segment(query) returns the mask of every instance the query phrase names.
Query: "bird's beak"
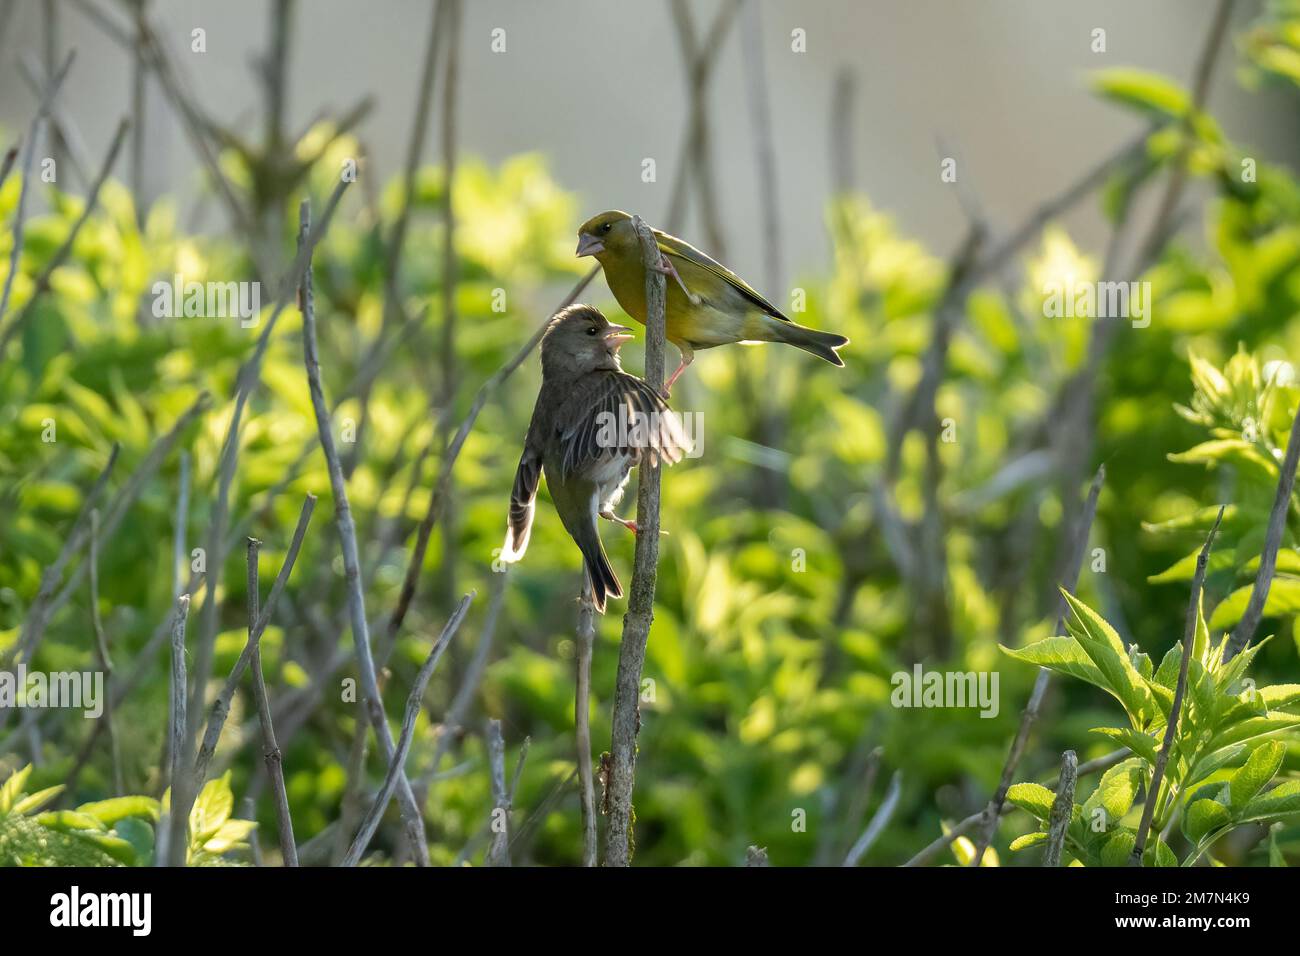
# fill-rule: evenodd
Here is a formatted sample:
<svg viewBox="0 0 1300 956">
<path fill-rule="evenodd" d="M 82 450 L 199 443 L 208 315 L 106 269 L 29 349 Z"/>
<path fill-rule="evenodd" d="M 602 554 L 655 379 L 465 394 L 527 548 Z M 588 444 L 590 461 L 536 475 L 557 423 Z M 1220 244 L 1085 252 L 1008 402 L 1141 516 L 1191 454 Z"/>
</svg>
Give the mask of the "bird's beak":
<svg viewBox="0 0 1300 956">
<path fill-rule="evenodd" d="M 597 254 L 603 252 L 605 248 L 603 243 L 597 238 L 589 233 L 584 233 L 579 234 L 579 242 L 576 251 L 576 257 L 583 257 Z"/>
<path fill-rule="evenodd" d="M 619 325 L 612 325 L 604 332 L 604 338 L 615 351 L 623 344 L 635 338 L 630 328 Z"/>
</svg>

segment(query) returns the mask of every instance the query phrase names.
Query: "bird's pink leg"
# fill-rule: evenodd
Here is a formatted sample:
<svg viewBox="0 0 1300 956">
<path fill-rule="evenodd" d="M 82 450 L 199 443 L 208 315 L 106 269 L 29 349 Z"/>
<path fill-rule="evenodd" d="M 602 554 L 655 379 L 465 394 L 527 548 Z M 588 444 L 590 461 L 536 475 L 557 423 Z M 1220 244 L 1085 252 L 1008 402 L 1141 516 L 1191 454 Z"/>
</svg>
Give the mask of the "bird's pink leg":
<svg viewBox="0 0 1300 956">
<path fill-rule="evenodd" d="M 634 520 L 621 518 L 612 512 L 608 511 L 599 513 L 601 517 L 611 521 L 622 525 L 634 534 L 638 534 L 640 529 Z M 660 534 L 666 536 L 670 534 L 665 530 L 660 529 Z"/>
</svg>

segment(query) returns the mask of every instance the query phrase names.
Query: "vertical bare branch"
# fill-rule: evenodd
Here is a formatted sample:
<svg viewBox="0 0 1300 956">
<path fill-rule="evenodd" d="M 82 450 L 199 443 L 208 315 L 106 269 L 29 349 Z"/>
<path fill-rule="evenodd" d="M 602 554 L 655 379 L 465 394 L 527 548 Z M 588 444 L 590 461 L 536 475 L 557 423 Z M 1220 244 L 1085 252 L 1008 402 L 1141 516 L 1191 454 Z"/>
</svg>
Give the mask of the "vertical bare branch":
<svg viewBox="0 0 1300 956">
<path fill-rule="evenodd" d="M 364 853 L 392 797 L 399 778 L 405 773 L 404 768 L 412 741 L 425 690 L 440 659 L 465 617 L 477 593 L 472 591 L 460 600 L 417 675 L 407 702 L 398 742 L 380 790 L 365 817 L 355 839 L 342 862 L 342 866 L 356 866 Z"/>
<path fill-rule="evenodd" d="M 299 248 L 308 252 L 301 275 L 300 297 L 303 320 L 304 363 L 321 446 L 326 460 L 335 507 L 335 516 L 344 562 L 347 603 L 365 710 L 378 740 L 384 760 L 391 766 L 397 749 L 384 712 L 369 636 L 355 527 L 339 457 L 331 428 L 331 421 L 320 375 L 308 237 L 311 225 L 310 204 L 305 199 L 300 207 Z M 428 866 L 428 851 L 422 815 L 404 771 L 398 774 L 398 800 L 409 843 L 419 866 Z"/>
<path fill-rule="evenodd" d="M 1224 662 L 1229 661 L 1248 646 L 1261 620 L 1276 567 L 1276 561 L 1286 526 L 1300 455 L 1300 409 L 1293 421 L 1266 532 L 1265 543 L 1256 577 L 1246 609 L 1241 620 L 1233 631 L 1224 650 Z"/>
<path fill-rule="evenodd" d="M 158 860 L 170 866 L 184 866 L 186 861 L 188 812 L 191 798 L 187 796 L 189 777 L 183 764 L 187 690 L 185 634 L 186 620 L 190 603 L 190 595 L 184 594 L 176 600 L 171 635 L 172 656 L 170 749 L 171 763 L 170 826 L 168 832 L 166 857 L 159 851 Z"/>
<path fill-rule="evenodd" d="M 590 726 L 591 665 L 595 635 L 594 622 L 594 611 L 591 600 L 589 583 L 584 583 L 578 613 L 575 694 L 575 731 L 583 839 L 583 867 L 597 866 L 597 829 Z"/>
<path fill-rule="evenodd" d="M 173 598 L 178 597 L 185 589 L 184 581 L 186 577 L 184 570 L 188 562 L 188 553 L 186 541 L 190 490 L 190 457 L 188 452 L 182 451 L 179 458 L 178 496 L 174 522 L 173 539 Z"/>
<path fill-rule="evenodd" d="M 120 749 L 113 724 L 112 683 L 114 668 L 101 618 L 99 607 L 99 512 L 95 508 L 91 513 L 91 524 L 89 548 L 90 614 L 94 640 L 97 665 L 104 674 L 104 710 L 102 717 L 108 738 L 112 768 L 112 776 L 115 795 L 125 795 L 125 789 L 122 772 Z"/>
<path fill-rule="evenodd" d="M 1056 795 L 1049 814 L 1049 834 L 1042 866 L 1052 868 L 1059 867 L 1067 831 L 1071 819 L 1074 802 L 1074 795 L 1078 770 L 1077 756 L 1073 750 L 1068 750 L 1063 753 L 1061 771 Z M 977 856 L 975 866 L 980 861 Z"/>
<path fill-rule="evenodd" d="M 486 741 L 489 759 L 492 793 L 494 806 L 490 826 L 493 838 L 485 858 L 485 866 L 509 866 L 509 818 L 510 800 L 507 793 L 505 775 L 505 745 L 501 730 L 501 722 L 497 719 L 488 719 L 487 724 Z"/>
<path fill-rule="evenodd" d="M 1152 824 L 1163 777 L 1180 720 L 1197 622 L 1201 609 L 1202 591 L 1209 557 L 1224 511 L 1221 505 L 1215 521 L 1198 555 L 1185 620 L 1182 651 L 1179 674 L 1162 744 L 1149 784 L 1144 807 L 1129 862 L 1129 866 L 1141 866 L 1147 837 Z"/>
<path fill-rule="evenodd" d="M 640 684 L 653 613 L 659 549 L 660 508 L 660 468 L 646 457 L 638 468 L 637 535 L 629 599 L 624 620 L 615 691 L 611 754 L 605 798 L 609 820 L 606 832 L 605 866 L 629 866 L 632 853 L 632 801 L 636 755 L 636 741 L 640 726 L 639 703 Z M 663 274 L 658 271 L 660 254 L 651 229 L 639 216 L 633 219 L 641 244 L 646 286 L 646 322 L 645 381 L 657 391 L 663 386 L 666 282 Z"/>
<path fill-rule="evenodd" d="M 282 755 L 275 736 L 268 694 L 262 669 L 259 641 L 254 646 L 251 663 L 253 690 L 262 734 L 264 758 L 273 793 L 283 865 L 290 867 L 298 867 L 298 857 L 283 772 Z M 260 588 L 258 560 L 261 541 L 249 536 L 247 547 L 248 634 L 250 644 L 253 640 L 259 615 Z"/>
</svg>

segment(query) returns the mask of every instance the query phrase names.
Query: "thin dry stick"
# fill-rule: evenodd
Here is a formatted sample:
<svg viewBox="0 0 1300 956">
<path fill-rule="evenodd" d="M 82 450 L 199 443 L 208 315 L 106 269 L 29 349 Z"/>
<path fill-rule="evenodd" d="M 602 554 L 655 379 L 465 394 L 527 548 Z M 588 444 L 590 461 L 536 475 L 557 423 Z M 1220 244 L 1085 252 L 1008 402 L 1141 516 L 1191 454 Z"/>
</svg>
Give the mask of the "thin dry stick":
<svg viewBox="0 0 1300 956">
<path fill-rule="evenodd" d="M 970 865 L 978 866 L 992 838 L 1016 769 L 1026 747 L 1031 729 L 1038 716 L 1039 710 L 1050 680 L 1050 670 L 1041 667 L 1036 676 L 1035 683 L 1001 775 L 998 787 L 986 810 L 985 824 L 976 843 L 976 853 Z M 1096 511 L 1099 495 L 1105 479 L 1105 466 L 1101 465 L 1095 474 L 1075 533 L 1073 559 L 1062 586 L 1072 594 L 1076 590 Z M 1058 635 L 1064 632 L 1065 601 L 1063 595 L 1058 606 L 1057 622 L 1053 634 Z"/>
<path fill-rule="evenodd" d="M 1300 410 L 1298 410 L 1289 435 L 1287 448 L 1268 522 L 1265 543 L 1256 577 L 1246 609 L 1241 620 L 1228 640 L 1223 657 L 1225 664 L 1248 646 L 1261 620 L 1276 567 L 1277 557 L 1286 526 L 1300 454 Z"/>
<path fill-rule="evenodd" d="M 14 165 L 19 151 L 17 145 L 7 150 L 0 162 L 0 187 L 2 187 Z"/>
<path fill-rule="evenodd" d="M 843 864 L 846 867 L 855 867 L 871 847 L 887 825 L 897 806 L 901 793 L 901 772 L 895 770 L 880 806 L 859 838 L 849 851 Z"/>
<path fill-rule="evenodd" d="M 637 534 L 629 599 L 624 620 L 613 707 L 611 755 L 605 799 L 609 821 L 606 831 L 605 866 L 629 866 L 632 852 L 632 801 L 636 755 L 636 741 L 640 727 L 639 702 L 640 684 L 653 613 L 659 549 L 660 508 L 660 467 L 646 455 L 638 469 Z M 663 386 L 666 281 L 659 269 L 660 254 L 651 229 L 639 216 L 632 220 L 641 242 L 646 291 L 646 321 L 645 381 L 657 391 Z"/>
<path fill-rule="evenodd" d="M 466 440 L 487 400 L 524 361 L 540 341 L 550 320 L 550 315 L 516 354 L 491 376 L 479 389 L 469 411 L 441 458 L 438 477 L 430 496 L 426 513 L 419 526 L 398 600 L 379 645 L 380 659 L 384 658 L 394 642 L 411 604 L 421 574 L 429 540 L 443 509 L 453 468 Z M 573 303 L 600 270 L 597 264 L 578 282 L 555 311 L 560 311 Z"/>
<path fill-rule="evenodd" d="M 1161 748 L 1157 758 L 1147 792 L 1146 800 L 1129 861 L 1129 866 L 1140 866 L 1147 838 L 1153 819 L 1161 785 L 1180 719 L 1182 703 L 1185 696 L 1189 667 L 1201 605 L 1202 590 L 1209 557 L 1224 511 L 1221 505 L 1215 521 L 1198 555 L 1185 620 L 1180 670 Z"/>
<path fill-rule="evenodd" d="M 485 858 L 485 866 L 509 866 L 509 798 L 507 794 L 505 778 L 505 745 L 501 729 L 501 722 L 497 719 L 488 719 L 486 738 L 489 760 L 494 807 L 490 822 L 493 839 Z"/>
<path fill-rule="evenodd" d="M 452 614 L 417 675 L 406 705 L 403 722 L 394 756 L 391 760 L 382 786 L 364 819 L 357 835 L 342 862 L 342 866 L 356 866 L 367 848 L 392 797 L 399 777 L 404 773 L 404 767 L 411 745 L 425 690 L 444 652 L 463 621 L 477 592 L 471 590 L 460 602 Z"/>
<path fill-rule="evenodd" d="M 264 758 L 274 797 L 280 846 L 284 865 L 290 867 L 298 866 L 298 858 L 282 765 L 282 755 L 275 736 L 268 694 L 263 674 L 259 643 L 255 645 L 251 661 L 253 690 L 262 733 Z M 261 541 L 250 536 L 247 547 L 248 632 L 251 643 L 259 617 L 260 588 L 258 560 Z"/>
<path fill-rule="evenodd" d="M 260 381 L 262 363 L 279 316 L 292 300 L 316 244 L 321 239 L 349 182 L 342 179 L 332 194 L 318 227 L 299 239 L 297 255 L 283 279 L 275 307 L 258 339 L 252 355 L 241 367 L 237 376 L 234 408 L 224 441 L 218 468 L 218 488 L 208 532 L 206 562 L 208 568 L 199 642 L 195 660 L 195 684 L 191 702 L 196 718 L 201 709 L 204 688 L 211 674 L 218 622 L 217 584 L 224 561 L 226 529 L 229 515 L 229 499 L 239 457 L 239 433 L 244 411 L 251 394 Z"/>
<path fill-rule="evenodd" d="M 187 556 L 186 536 L 190 488 L 190 457 L 188 452 L 182 451 L 179 457 L 179 490 L 174 522 L 173 541 L 173 561 L 174 565 L 173 598 L 178 597 L 185 588 L 183 582 Z"/>
<path fill-rule="evenodd" d="M 190 801 L 183 794 L 189 784 L 183 763 L 187 690 L 186 686 L 185 639 L 185 625 L 190 603 L 190 595 L 181 595 L 176 602 L 171 633 L 172 663 L 171 698 L 171 763 L 170 826 L 168 840 L 167 866 L 184 866 L 186 859 L 187 840 L 186 829 Z M 164 858 L 160 852 L 159 861 Z"/>
<path fill-rule="evenodd" d="M 37 277 L 31 295 L 0 333 L 0 362 L 2 362 L 9 344 L 21 329 L 26 319 L 41 295 L 49 289 L 52 275 L 64 262 L 70 253 L 78 234 L 97 206 L 100 191 L 110 172 L 122 147 L 129 124 L 128 120 L 122 118 L 120 122 L 106 158 L 89 191 L 82 211 L 62 243 Z M 0 310 L 0 322 L 5 314 Z"/>
<path fill-rule="evenodd" d="M 578 614 L 575 694 L 575 731 L 581 812 L 583 831 L 583 867 L 597 866 L 597 828 L 590 726 L 591 665 L 595 635 L 594 622 L 594 609 L 591 602 L 590 583 L 585 581 L 580 601 Z"/>
<path fill-rule="evenodd" d="M 26 147 L 24 151 L 23 167 L 17 208 L 14 215 L 12 244 L 8 271 L 3 288 L 0 292 L 0 320 L 7 314 L 8 304 L 23 245 L 26 199 L 31 184 L 34 157 L 37 141 L 42 123 L 75 58 L 75 51 L 70 51 L 61 68 L 52 78 L 28 128 Z"/>
<path fill-rule="evenodd" d="M 442 374 L 441 388 L 444 403 L 450 403 L 456 394 L 458 360 L 455 348 L 456 321 L 455 306 L 457 267 L 455 244 L 455 220 L 453 202 L 456 150 L 456 106 L 458 71 L 458 48 L 461 13 L 461 0 L 440 0 L 439 11 L 446 5 L 448 20 L 448 35 L 445 50 L 445 70 L 443 87 L 441 140 L 444 177 L 440 207 L 443 228 L 442 251 L 442 332 L 441 336 Z M 454 536 L 448 535 L 446 541 L 452 541 Z"/>
<path fill-rule="evenodd" d="M 1074 795 L 1078 772 L 1077 754 L 1072 750 L 1068 750 L 1063 753 L 1062 766 L 1057 792 L 1050 811 L 1048 838 L 1042 866 L 1054 868 L 1060 866 L 1067 830 L 1071 819 L 1074 802 Z"/>
<path fill-rule="evenodd" d="M 119 745 L 113 724 L 112 681 L 114 668 L 101 618 L 99 607 L 99 513 L 97 509 L 91 511 L 91 525 L 89 551 L 90 605 L 92 629 L 94 634 L 97 665 L 104 674 L 104 688 L 105 704 L 103 718 L 109 743 L 115 794 L 121 795 L 125 793 Z"/>
<path fill-rule="evenodd" d="M 508 571 L 502 571 L 494 575 L 495 581 L 480 638 L 456 695 L 443 720 L 434 752 L 427 771 L 418 782 L 418 788 L 422 794 L 427 792 L 436 775 L 442 759 L 453 738 L 461 729 L 467 713 L 477 691 L 488 662 L 500 614 L 503 607 Z"/>
<path fill-rule="evenodd" d="M 303 323 L 304 364 L 322 449 L 327 464 L 344 564 L 348 609 L 365 710 L 374 729 L 385 762 L 391 765 L 397 751 L 384 711 L 369 636 L 355 527 L 341 465 L 330 424 L 330 418 L 321 380 L 317 344 L 311 264 L 309 254 L 301 276 L 300 295 Z M 409 843 L 419 866 L 428 866 L 428 852 L 423 819 L 408 778 L 402 770 L 397 783 L 399 804 Z M 304 249 L 311 225 L 310 202 L 304 199 L 299 212 L 299 246 Z"/>
<path fill-rule="evenodd" d="M 284 562 L 255 624 L 250 631 L 246 644 L 212 707 L 200 747 L 194 762 L 193 773 L 196 791 L 203 783 L 229 713 L 231 701 L 244 672 L 251 664 L 262 636 L 289 578 L 301 547 L 316 501 L 315 495 L 307 494 Z"/>
</svg>

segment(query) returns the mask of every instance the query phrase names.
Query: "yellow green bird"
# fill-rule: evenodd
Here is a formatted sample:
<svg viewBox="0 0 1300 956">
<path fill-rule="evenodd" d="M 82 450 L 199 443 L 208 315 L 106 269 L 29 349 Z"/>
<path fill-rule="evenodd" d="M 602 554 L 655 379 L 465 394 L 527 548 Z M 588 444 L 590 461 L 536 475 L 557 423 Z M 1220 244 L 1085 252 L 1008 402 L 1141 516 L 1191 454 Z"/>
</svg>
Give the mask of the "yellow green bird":
<svg viewBox="0 0 1300 956">
<path fill-rule="evenodd" d="M 799 326 L 734 273 L 680 238 L 653 230 L 662 258 L 660 270 L 669 277 L 665 311 L 666 338 L 678 348 L 682 361 L 665 384 L 668 390 L 693 359 L 695 350 L 735 343 L 777 342 L 793 345 L 842 368 L 844 363 L 836 351 L 850 342 L 845 336 Z M 630 214 L 614 209 L 591 218 L 578 229 L 577 257 L 592 256 L 602 265 L 609 288 L 621 307 L 638 322 L 646 324 L 645 275 L 640 243 Z"/>
</svg>

